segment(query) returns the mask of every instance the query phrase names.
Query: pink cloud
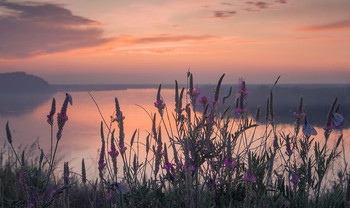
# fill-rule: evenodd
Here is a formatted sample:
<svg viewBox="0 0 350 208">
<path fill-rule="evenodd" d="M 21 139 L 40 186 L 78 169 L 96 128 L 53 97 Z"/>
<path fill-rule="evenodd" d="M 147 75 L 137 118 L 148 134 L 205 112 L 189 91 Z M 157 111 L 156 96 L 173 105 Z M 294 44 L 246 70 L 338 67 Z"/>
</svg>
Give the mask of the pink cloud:
<svg viewBox="0 0 350 208">
<path fill-rule="evenodd" d="M 225 11 L 215 10 L 217 11 L 213 11 L 213 15 L 208 17 L 208 18 L 215 19 L 219 19 L 224 20 L 232 17 L 236 15 L 238 13 L 235 11 Z"/>
<path fill-rule="evenodd" d="M 260 9 L 269 9 L 270 3 L 259 1 L 250 1 L 246 3 L 249 4 L 254 5 Z"/>
<path fill-rule="evenodd" d="M 46 3 L 12 3 L 5 1 L 0 1 L 0 7 L 12 11 L 11 13 L 0 16 L 0 46 L 0 58 L 6 59 L 11 58 L 21 58 L 30 57 L 53 53 L 66 51 L 78 48 L 82 48 L 95 46 L 103 44 L 111 40 L 103 37 L 104 31 L 98 26 L 100 23 L 96 21 L 88 19 L 84 17 L 74 15 L 70 10 L 66 9 L 59 5 Z"/>
<path fill-rule="evenodd" d="M 341 30 L 350 29 L 350 19 L 345 19 L 347 20 L 342 20 L 334 22 L 321 24 L 306 26 L 308 27 L 301 28 L 302 31 L 311 32 L 320 32 L 324 31 Z"/>
</svg>

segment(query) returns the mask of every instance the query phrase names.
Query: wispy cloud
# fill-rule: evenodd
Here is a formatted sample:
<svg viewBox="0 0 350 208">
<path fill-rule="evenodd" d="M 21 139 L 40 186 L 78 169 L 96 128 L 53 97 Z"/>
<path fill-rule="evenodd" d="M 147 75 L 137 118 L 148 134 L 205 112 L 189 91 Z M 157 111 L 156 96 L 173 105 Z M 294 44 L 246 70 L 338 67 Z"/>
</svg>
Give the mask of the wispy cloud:
<svg viewBox="0 0 350 208">
<path fill-rule="evenodd" d="M 236 6 L 238 5 L 228 2 L 221 2 L 221 5 L 230 6 Z"/>
<path fill-rule="evenodd" d="M 215 10 L 217 11 L 212 11 L 213 15 L 212 13 L 212 16 L 207 17 L 209 18 L 214 19 L 219 19 L 224 20 L 232 17 L 236 15 L 238 13 L 235 11 L 231 11 Z"/>
<path fill-rule="evenodd" d="M 288 3 L 287 0 L 278 0 L 275 2 L 283 4 L 287 4 Z"/>
<path fill-rule="evenodd" d="M 207 35 L 201 35 L 197 36 L 193 35 L 178 35 L 160 34 L 160 35 L 140 36 L 121 36 L 115 39 L 115 42 L 118 42 L 119 44 L 128 45 L 148 44 L 161 43 L 173 43 L 180 42 L 197 41 L 201 41 L 217 39 L 219 37 Z"/>
<path fill-rule="evenodd" d="M 75 15 L 69 10 L 58 4 L 44 3 L 11 3 L 7 1 L 0 1 L 0 10 L 7 10 L 0 17 L 0 58 L 4 59 L 13 58 L 23 58 L 36 56 L 46 54 L 66 51 L 78 48 L 90 47 L 100 45 L 110 41 L 110 39 L 105 38 L 99 22 L 83 17 Z"/>
<path fill-rule="evenodd" d="M 206 54 L 220 52 L 224 52 L 219 46 L 236 45 L 257 44 L 257 42 L 253 40 L 242 38 L 244 37 L 227 37 L 207 35 L 184 35 L 162 34 L 153 34 L 155 35 L 141 36 L 136 36 L 126 35 L 120 36 L 116 38 L 110 43 L 93 49 L 96 52 L 109 54 L 113 53 L 122 54 L 150 54 L 165 55 L 188 54 L 196 54 L 205 52 Z M 92 53 L 90 49 L 86 49 L 90 51 L 85 53 Z"/>
<path fill-rule="evenodd" d="M 346 20 L 342 20 L 329 23 L 320 24 L 307 26 L 308 27 L 301 28 L 302 31 L 309 32 L 320 32 L 324 31 L 341 30 L 350 29 L 350 19 L 344 19 Z"/>
<path fill-rule="evenodd" d="M 249 1 L 245 3 L 249 4 L 254 5 L 260 9 L 269 9 L 270 3 L 259 1 Z"/>
</svg>

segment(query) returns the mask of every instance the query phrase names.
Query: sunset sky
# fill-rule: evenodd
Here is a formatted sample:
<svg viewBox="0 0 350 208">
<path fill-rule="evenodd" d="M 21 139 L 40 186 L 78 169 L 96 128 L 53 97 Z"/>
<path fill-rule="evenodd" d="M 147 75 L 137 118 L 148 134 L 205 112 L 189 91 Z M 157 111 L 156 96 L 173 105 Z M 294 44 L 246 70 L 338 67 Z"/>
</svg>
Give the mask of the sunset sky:
<svg viewBox="0 0 350 208">
<path fill-rule="evenodd" d="M 195 81 L 201 83 L 215 83 L 223 72 L 227 74 L 223 83 L 237 83 L 238 77 L 243 77 L 249 83 L 273 83 L 278 75 L 281 75 L 281 83 L 350 83 L 350 0 L 272 0 L 260 1 L 238 0 L 66 0 L 27 1 L 0 0 L 0 72 L 22 71 L 40 76 L 53 84 L 144 83 L 172 83 L 176 79 L 184 82 L 188 68 L 194 73 Z"/>
</svg>

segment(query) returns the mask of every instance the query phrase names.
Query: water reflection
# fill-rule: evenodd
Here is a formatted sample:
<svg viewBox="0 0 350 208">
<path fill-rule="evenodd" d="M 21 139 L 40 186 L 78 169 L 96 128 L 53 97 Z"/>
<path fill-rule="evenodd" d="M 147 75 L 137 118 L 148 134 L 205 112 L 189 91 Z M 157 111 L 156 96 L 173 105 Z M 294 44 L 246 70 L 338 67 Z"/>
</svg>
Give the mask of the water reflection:
<svg viewBox="0 0 350 208">
<path fill-rule="evenodd" d="M 26 114 L 32 112 L 39 106 L 51 98 L 53 93 L 6 93 L 2 92 L 1 94 L 0 92 L 0 114 L 1 116 L 8 115 L 17 116 L 22 114 Z"/>
<path fill-rule="evenodd" d="M 81 159 L 85 158 L 87 170 L 91 177 L 97 175 L 98 150 L 101 146 L 100 131 L 100 123 L 102 119 L 93 101 L 87 92 L 70 92 L 73 98 L 73 106 L 69 106 L 67 114 L 69 119 L 64 128 L 63 135 L 58 148 L 59 156 L 64 157 L 62 161 L 69 161 L 74 171 L 80 172 Z M 135 141 L 135 145 L 139 144 L 140 157 L 144 159 L 145 151 L 144 145 L 147 134 L 151 131 L 152 123 L 146 111 L 151 114 L 158 111 L 153 104 L 156 99 L 157 89 L 130 89 L 124 90 L 91 92 L 98 105 L 104 118 L 108 123 L 115 110 L 114 98 L 118 97 L 121 109 L 125 118 L 124 122 L 125 130 L 126 142 L 127 144 L 136 128 L 139 132 Z M 57 111 L 59 111 L 66 94 L 62 91 L 36 100 L 36 105 L 29 105 L 28 98 L 23 95 L 15 99 L 21 100 L 23 106 L 36 106 L 26 113 L 19 113 L 2 114 L 0 118 L 0 143 L 6 140 L 5 126 L 8 119 L 9 120 L 13 138 L 13 142 L 15 146 L 22 144 L 31 144 L 38 138 L 40 146 L 48 152 L 50 147 L 50 127 L 46 120 L 46 116 L 50 110 L 52 97 L 56 98 Z M 275 104 L 275 114 L 278 122 L 285 121 L 290 124 L 282 124 L 278 125 L 277 129 L 286 133 L 292 133 L 294 128 L 292 124 L 294 120 L 292 114 L 295 110 L 298 103 L 298 95 L 296 100 L 287 98 L 283 103 L 288 103 L 287 108 L 278 108 L 279 104 Z M 313 124 L 317 124 L 319 119 L 320 127 L 324 125 L 325 117 L 328 111 L 329 106 L 333 100 L 334 96 L 329 96 L 324 103 L 322 114 L 317 110 L 313 111 L 313 107 L 309 106 L 312 100 L 306 99 L 308 117 Z M 162 94 L 170 114 L 169 115 L 172 119 L 172 112 L 174 108 L 174 91 L 169 89 L 163 89 Z M 248 111 L 255 112 L 256 102 L 255 104 L 253 92 L 249 93 L 249 101 L 248 105 L 252 106 Z M 344 129 L 344 138 L 346 142 L 346 148 L 348 148 L 348 144 L 350 129 Z M 322 141 L 323 128 L 317 127 L 318 135 L 316 139 Z M 261 125 L 256 131 L 255 135 L 261 135 L 265 130 L 265 126 Z M 259 96 L 263 97 L 262 101 L 255 101 L 263 106 L 268 93 Z M 335 141 L 340 132 L 334 131 L 331 141 Z M 276 103 L 280 102 L 279 99 L 283 98 L 283 94 L 276 93 Z M 58 130 L 55 116 L 54 131 Z M 117 130 L 117 124 L 115 123 L 111 126 Z M 129 155 L 130 148 L 126 151 Z M 159 114 L 156 119 L 159 121 Z M 8 100 L 8 104 L 13 103 Z M 165 132 L 163 129 L 164 137 L 165 139 Z M 142 108 L 134 104 L 142 106 Z M 344 118 L 348 114 L 344 114 Z M 28 108 L 21 106 L 24 109 Z"/>
<path fill-rule="evenodd" d="M 329 109 L 335 97 L 338 97 L 338 103 L 340 103 L 340 108 L 339 113 L 344 116 L 343 128 L 350 128 L 350 85 L 316 85 L 294 86 L 283 85 L 281 86 L 276 86 L 274 90 L 274 110 L 276 123 L 290 124 L 294 122 L 293 112 L 295 112 L 299 103 L 300 96 L 304 97 L 304 103 L 308 117 L 308 121 L 315 126 L 322 127 L 324 126 Z M 260 105 L 261 107 L 262 118 L 264 118 L 267 97 L 269 97 L 271 86 L 263 85 L 247 85 L 248 93 L 248 111 L 250 116 L 254 116 L 257 106 Z M 228 107 L 228 105 L 234 106 L 235 100 L 237 98 L 236 89 L 233 89 L 230 99 L 227 99 L 226 104 L 221 106 L 221 112 Z M 201 93 L 211 97 L 215 89 L 215 86 L 207 86 L 200 86 Z M 221 92 L 222 97 L 228 94 L 230 86 L 223 86 Z"/>
</svg>

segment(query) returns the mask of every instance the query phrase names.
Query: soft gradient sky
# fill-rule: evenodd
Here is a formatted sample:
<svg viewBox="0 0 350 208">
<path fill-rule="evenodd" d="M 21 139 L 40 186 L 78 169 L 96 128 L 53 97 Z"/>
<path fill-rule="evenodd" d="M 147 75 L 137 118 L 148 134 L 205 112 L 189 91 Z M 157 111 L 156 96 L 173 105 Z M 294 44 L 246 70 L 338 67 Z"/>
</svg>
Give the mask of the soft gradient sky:
<svg viewBox="0 0 350 208">
<path fill-rule="evenodd" d="M 16 1 L 0 0 L 0 72 L 23 71 L 43 77 L 51 83 L 87 84 L 106 83 L 173 83 L 174 79 L 185 80 L 185 75 L 189 66 L 194 74 L 196 83 L 215 83 L 222 73 L 226 73 L 224 83 L 236 83 L 239 77 L 244 77 L 248 83 L 273 83 L 277 76 L 282 74 L 281 83 L 350 83 L 350 0 L 267 0 L 263 1 L 233 0 L 75 0 Z"/>
</svg>

